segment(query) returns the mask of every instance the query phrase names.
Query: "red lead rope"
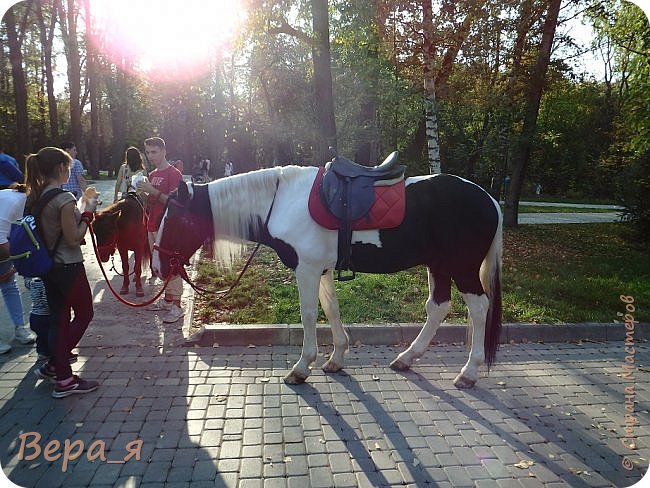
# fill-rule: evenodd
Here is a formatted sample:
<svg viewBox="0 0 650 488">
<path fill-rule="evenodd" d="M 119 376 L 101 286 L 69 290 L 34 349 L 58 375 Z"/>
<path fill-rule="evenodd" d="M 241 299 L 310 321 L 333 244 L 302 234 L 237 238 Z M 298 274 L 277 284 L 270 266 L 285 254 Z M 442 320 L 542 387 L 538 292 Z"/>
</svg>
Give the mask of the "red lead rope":
<svg viewBox="0 0 650 488">
<path fill-rule="evenodd" d="M 169 281 L 172 279 L 173 275 L 170 273 L 160 291 L 152 298 L 144 302 L 131 302 L 122 298 L 115 290 L 111 284 L 108 278 L 98 253 L 98 248 L 94 231 L 92 224 L 87 227 L 89 228 L 94 251 L 100 268 L 107 284 L 114 296 L 121 302 L 126 305 L 133 307 L 144 307 L 152 304 L 162 295 L 168 285 Z"/>
</svg>

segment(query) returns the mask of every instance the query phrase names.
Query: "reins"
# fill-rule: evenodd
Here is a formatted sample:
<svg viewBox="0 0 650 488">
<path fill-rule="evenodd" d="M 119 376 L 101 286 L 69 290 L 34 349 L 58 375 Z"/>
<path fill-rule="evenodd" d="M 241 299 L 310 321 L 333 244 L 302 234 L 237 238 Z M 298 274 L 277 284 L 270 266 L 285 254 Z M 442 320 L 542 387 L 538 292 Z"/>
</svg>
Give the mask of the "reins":
<svg viewBox="0 0 650 488">
<path fill-rule="evenodd" d="M 167 287 L 173 276 L 172 274 L 169 275 L 163 286 L 155 296 L 149 300 L 142 302 L 131 302 L 121 297 L 113 287 L 107 275 L 98 253 L 98 248 L 94 231 L 92 224 L 90 224 L 88 228 L 89 228 L 94 251 L 101 271 L 110 290 L 117 299 L 124 304 L 133 307 L 144 307 L 152 304 L 161 296 Z"/>
<path fill-rule="evenodd" d="M 115 290 L 108 279 L 106 272 L 99 256 L 97 243 L 92 223 L 89 228 L 94 251 L 101 271 L 113 295 L 121 302 L 129 306 L 136 307 L 142 307 L 150 305 L 158 299 L 163 293 L 174 275 L 178 274 L 196 293 L 201 294 L 213 293 L 219 295 L 217 301 L 226 296 L 239 284 L 244 274 L 249 267 L 261 244 L 262 243 L 258 242 L 235 281 L 231 285 L 228 289 L 221 290 L 214 292 L 199 286 L 191 280 L 182 262 L 189 262 L 181 255 L 180 251 L 170 251 L 155 244 L 152 248 L 162 254 L 170 257 L 170 272 L 161 290 L 151 299 L 141 303 L 131 302 L 122 298 Z M 264 223 L 267 227 L 273 209 L 279 186 L 279 180 L 278 178 L 272 201 Z"/>
</svg>

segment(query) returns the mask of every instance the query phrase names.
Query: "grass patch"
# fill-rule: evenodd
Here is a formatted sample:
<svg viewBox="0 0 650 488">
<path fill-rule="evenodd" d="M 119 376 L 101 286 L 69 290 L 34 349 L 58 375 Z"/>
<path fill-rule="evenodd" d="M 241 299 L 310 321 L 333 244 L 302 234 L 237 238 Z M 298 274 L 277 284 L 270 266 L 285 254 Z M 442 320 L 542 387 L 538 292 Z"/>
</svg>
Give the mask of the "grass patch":
<svg viewBox="0 0 650 488">
<path fill-rule="evenodd" d="M 523 205 L 519 207 L 519 213 L 620 213 L 620 211 L 612 210 L 613 209 L 593 208 L 569 207 L 541 206 L 527 206 Z M 503 211 L 503 204 L 502 209 Z"/>
<path fill-rule="evenodd" d="M 527 225 L 504 232 L 503 301 L 505 322 L 557 323 L 584 322 L 611 322 L 622 318 L 617 314 L 626 311 L 619 298 L 621 294 L 634 296 L 637 307 L 635 319 L 647 322 L 650 318 L 646 304 L 650 304 L 650 259 L 645 250 L 632 248 L 621 236 L 626 224 L 616 223 L 578 225 L 562 224 L 537 226 Z M 298 294 L 293 272 L 282 265 L 272 250 L 262 247 L 239 285 L 228 296 L 217 299 L 216 295 L 197 296 L 195 319 L 201 322 L 258 323 L 300 323 Z M 424 304 L 428 293 L 426 270 L 423 266 L 389 275 L 358 274 L 355 280 L 335 284 L 344 323 L 422 322 L 425 318 Z M 226 288 L 234 281 L 238 272 L 221 272 L 210 261 L 199 264 L 199 284 L 214 291 Z M 466 310 L 462 299 L 454 288 L 452 312 L 446 321 L 465 321 Z M 318 320 L 326 321 L 321 310 Z"/>
</svg>

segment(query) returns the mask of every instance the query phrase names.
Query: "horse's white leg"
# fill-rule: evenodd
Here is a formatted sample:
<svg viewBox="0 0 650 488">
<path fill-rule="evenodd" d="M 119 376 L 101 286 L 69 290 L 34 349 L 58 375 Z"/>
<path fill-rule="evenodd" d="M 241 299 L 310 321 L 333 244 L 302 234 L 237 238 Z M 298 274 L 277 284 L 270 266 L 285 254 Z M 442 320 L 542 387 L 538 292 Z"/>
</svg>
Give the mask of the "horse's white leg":
<svg viewBox="0 0 650 488">
<path fill-rule="evenodd" d="M 299 360 L 293 367 L 291 371 L 284 379 L 285 383 L 290 384 L 298 384 L 303 383 L 310 374 L 311 370 L 311 365 L 315 362 L 317 355 L 316 323 L 318 310 L 318 293 L 321 271 L 300 263 L 296 270 L 296 279 L 299 293 L 301 318 L 303 327 L 303 346 L 301 356 Z"/>
<path fill-rule="evenodd" d="M 420 357 L 426 350 L 435 335 L 440 324 L 449 312 L 451 304 L 450 293 L 450 278 L 447 276 L 438 276 L 438 284 L 434 279 L 432 272 L 428 270 L 429 296 L 426 303 L 427 319 L 422 329 L 416 338 L 407 349 L 400 354 L 389 366 L 395 370 L 405 370 L 409 369 L 414 360 Z"/>
<path fill-rule="evenodd" d="M 469 358 L 454 381 L 454 385 L 459 388 L 469 388 L 473 387 L 478 379 L 478 368 L 485 360 L 484 346 L 485 330 L 485 326 L 489 304 L 489 300 L 486 294 L 477 295 L 472 293 L 463 293 L 462 296 L 468 308 L 468 323 L 471 333 L 471 346 Z"/>
<path fill-rule="evenodd" d="M 348 336 L 341 322 L 339 306 L 334 283 L 333 273 L 331 270 L 321 276 L 320 280 L 319 297 L 321 305 L 328 320 L 332 331 L 334 350 L 328 361 L 322 367 L 323 371 L 331 373 L 338 371 L 343 368 L 344 362 L 344 355 L 348 348 L 349 340 Z"/>
</svg>

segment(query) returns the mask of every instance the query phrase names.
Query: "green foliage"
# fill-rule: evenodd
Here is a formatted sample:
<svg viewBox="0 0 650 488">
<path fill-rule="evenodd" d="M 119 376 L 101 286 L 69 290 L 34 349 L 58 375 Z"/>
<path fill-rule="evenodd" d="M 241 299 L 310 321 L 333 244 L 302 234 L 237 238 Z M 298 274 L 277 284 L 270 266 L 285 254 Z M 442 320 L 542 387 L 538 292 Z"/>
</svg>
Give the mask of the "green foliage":
<svg viewBox="0 0 650 488">
<path fill-rule="evenodd" d="M 630 235 L 633 239 L 646 245 L 650 245 L 650 149 L 643 154 L 635 158 L 633 162 L 626 168 L 621 179 L 621 198 L 625 207 L 624 215 L 626 221 L 631 225 Z"/>
</svg>

